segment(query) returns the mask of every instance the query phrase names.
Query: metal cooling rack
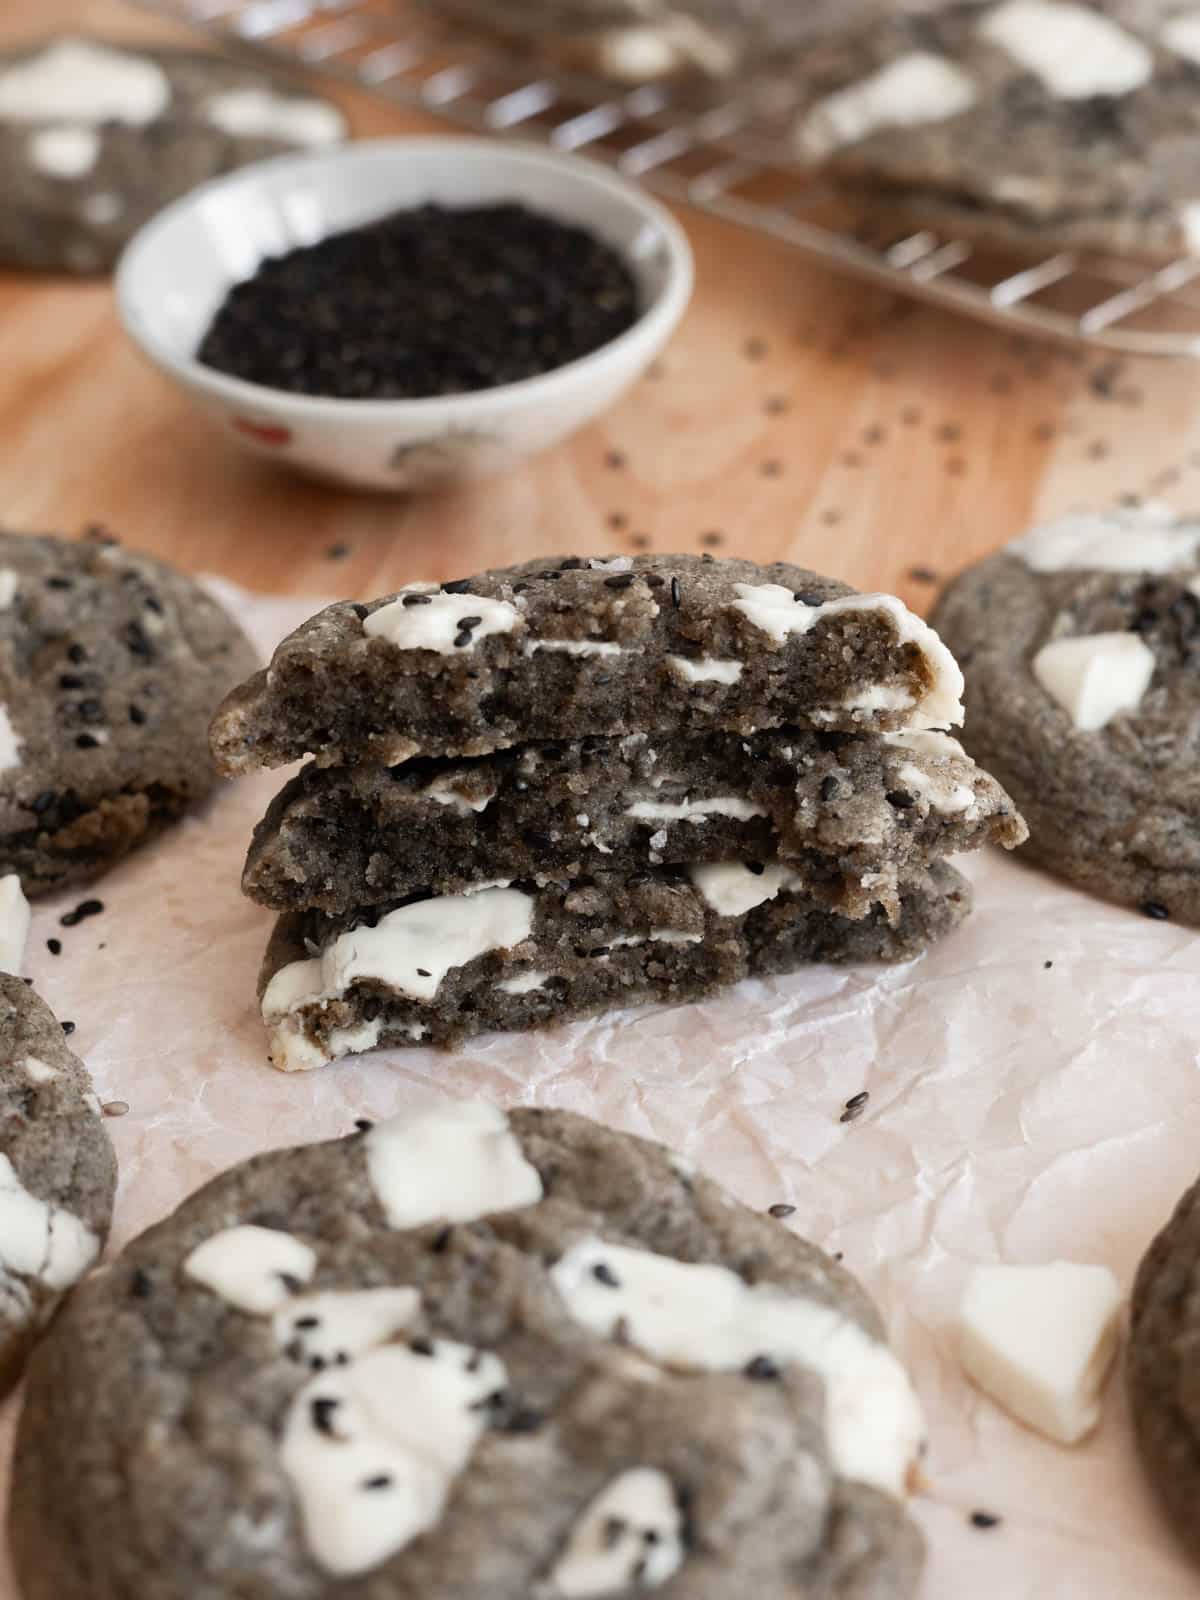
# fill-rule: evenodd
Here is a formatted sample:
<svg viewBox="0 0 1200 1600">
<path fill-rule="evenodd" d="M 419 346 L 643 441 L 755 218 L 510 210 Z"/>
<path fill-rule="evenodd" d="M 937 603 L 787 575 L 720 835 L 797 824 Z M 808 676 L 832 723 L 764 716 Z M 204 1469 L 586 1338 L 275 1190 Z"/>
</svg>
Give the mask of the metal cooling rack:
<svg viewBox="0 0 1200 1600">
<path fill-rule="evenodd" d="M 328 74 L 400 105 L 424 111 L 479 133 L 536 140 L 554 149 L 600 158 L 663 196 L 784 243 L 826 264 L 900 293 L 1024 333 L 1118 353 L 1200 358 L 1200 259 L 1186 258 L 1155 269 L 1128 259 L 1065 251 L 1046 256 L 1002 250 L 930 228 L 888 231 L 847 195 L 790 163 L 784 153 L 796 106 L 796 91 L 783 74 L 759 73 L 708 104 L 689 103 L 684 91 L 663 85 L 625 91 L 444 30 L 401 0 L 134 0 L 144 9 L 202 29 L 232 49 L 264 56 L 278 66 Z"/>
</svg>

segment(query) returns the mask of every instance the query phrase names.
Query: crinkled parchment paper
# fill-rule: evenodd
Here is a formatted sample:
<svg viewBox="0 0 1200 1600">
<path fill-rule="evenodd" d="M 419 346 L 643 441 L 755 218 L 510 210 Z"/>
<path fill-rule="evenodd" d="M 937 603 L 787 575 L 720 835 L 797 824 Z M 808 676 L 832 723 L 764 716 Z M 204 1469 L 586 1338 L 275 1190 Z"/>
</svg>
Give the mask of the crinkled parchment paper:
<svg viewBox="0 0 1200 1600">
<path fill-rule="evenodd" d="M 115 1245 L 162 1216 L 202 1181 L 259 1150 L 346 1133 L 359 1115 L 378 1118 L 447 1094 L 564 1106 L 678 1147 L 754 1207 L 792 1201 L 796 1228 L 844 1258 L 878 1299 L 931 1415 L 930 1491 L 916 1505 L 930 1544 L 926 1600 L 1123 1600 L 1196 1595 L 1200 1581 L 1177 1554 L 1140 1481 L 1119 1377 L 1110 1384 L 1102 1428 L 1073 1451 L 1043 1441 L 1009 1420 L 967 1384 L 956 1364 L 951 1320 L 965 1274 L 972 1262 L 1068 1259 L 1109 1264 L 1127 1288 L 1144 1247 L 1200 1167 L 1200 935 L 1101 904 L 1000 856 L 967 860 L 978 906 L 965 928 L 918 962 L 896 969 L 818 969 L 741 988 L 699 1006 L 623 1012 L 541 1035 L 485 1038 L 452 1057 L 412 1048 L 289 1077 L 269 1068 L 253 992 L 271 915 L 241 899 L 238 878 L 249 832 L 281 778 L 270 774 L 224 787 L 207 809 L 103 881 L 104 914 L 66 931 L 57 922 L 78 894 L 37 904 L 28 970 L 59 1016 L 77 1021 L 73 1044 L 89 1063 L 102 1099 L 127 1099 L 130 1114 L 109 1124 L 122 1163 Z M 220 588 L 265 651 L 314 605 L 257 600 Z M 869 1089 L 867 1114 L 848 1126 L 837 1120 L 845 1100 Z M 980 1532 L 966 1521 L 975 1507 L 1001 1515 L 1001 1526 Z M 11 1577 L 0 1571 L 0 1600 L 13 1600 Z M 46 952 L 49 935 L 62 937 L 61 957 Z"/>
</svg>

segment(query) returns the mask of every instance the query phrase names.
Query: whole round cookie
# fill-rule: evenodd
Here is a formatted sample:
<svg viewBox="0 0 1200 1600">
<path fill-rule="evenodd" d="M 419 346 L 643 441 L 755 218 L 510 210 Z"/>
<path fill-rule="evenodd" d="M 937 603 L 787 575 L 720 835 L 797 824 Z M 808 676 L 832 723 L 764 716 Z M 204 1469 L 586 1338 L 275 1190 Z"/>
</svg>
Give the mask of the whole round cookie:
<svg viewBox="0 0 1200 1600">
<path fill-rule="evenodd" d="M 763 1599 L 899 1600 L 915 1591 L 923 1547 L 902 1501 L 925 1433 L 918 1403 L 869 1303 L 846 1272 L 767 1216 L 753 1214 L 665 1149 L 562 1112 L 446 1102 L 329 1143 L 260 1156 L 217 1179 L 80 1288 L 33 1363 L 17 1451 L 10 1525 L 24 1600 L 216 1600 L 280 1594 L 303 1600 L 534 1600 L 661 1593 L 663 1600 L 724 1600 L 746 1586 Z"/>
<path fill-rule="evenodd" d="M 1101 896 L 1140 908 L 1146 915 L 1200 924 L 1200 601 L 1200 522 L 1150 505 L 1070 517 L 1036 529 L 956 579 L 939 602 L 933 621 L 965 672 L 966 723 L 962 742 L 1008 791 L 1028 823 L 1031 837 L 1023 849 L 1043 866 Z"/>
<path fill-rule="evenodd" d="M 136 230 L 164 205 L 208 179 L 265 156 L 328 145 L 345 136 L 346 122 L 335 106 L 247 64 L 196 51 L 57 36 L 0 56 L 0 178 L 5 200 L 0 212 L 0 265 L 87 275 L 108 269 Z"/>
<path fill-rule="evenodd" d="M 1173 1216 L 1153 1242 L 1139 1268 L 1133 1292 L 1127 1358 L 1127 1382 L 1135 1433 L 1144 1467 L 1176 1531 L 1196 1558 L 1200 1560 L 1200 1524 L 1195 1513 L 1200 1490 L 1200 1285 L 1200 1186 L 1198 1182 L 1183 1195 Z"/>
<path fill-rule="evenodd" d="M 0 873 L 16 872 L 30 895 L 93 878 L 207 793 L 215 778 L 205 739 L 208 719 L 221 696 L 256 663 L 252 647 L 222 607 L 189 578 L 153 558 L 132 554 L 106 536 L 73 541 L 0 532 Z"/>
<path fill-rule="evenodd" d="M 117 1172 L 114 1151 L 101 1121 L 99 1105 L 84 1065 L 67 1049 L 61 1024 L 21 978 L 0 972 L 0 1394 L 6 1393 L 18 1380 L 30 1348 L 53 1314 L 63 1296 L 95 1262 L 109 1234 Z"/>
</svg>

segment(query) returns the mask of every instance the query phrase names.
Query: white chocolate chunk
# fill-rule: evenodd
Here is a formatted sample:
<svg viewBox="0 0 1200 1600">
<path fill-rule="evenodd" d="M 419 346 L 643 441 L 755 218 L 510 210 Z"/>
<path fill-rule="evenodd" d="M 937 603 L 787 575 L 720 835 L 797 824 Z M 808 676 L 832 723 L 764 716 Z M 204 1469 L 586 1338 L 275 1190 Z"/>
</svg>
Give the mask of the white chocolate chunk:
<svg viewBox="0 0 1200 1600">
<path fill-rule="evenodd" d="M 99 135 L 92 127 L 63 124 L 40 130 L 32 135 L 29 141 L 29 155 L 35 165 L 52 176 L 65 179 L 76 179 L 91 171 L 95 166 L 99 153 L 100 144 Z"/>
<path fill-rule="evenodd" d="M 21 766 L 20 754 L 21 742 L 14 729 L 6 706 L 0 703 L 0 771 L 8 770 Z"/>
<path fill-rule="evenodd" d="M 448 1341 L 436 1341 L 431 1355 L 395 1345 L 372 1351 L 348 1365 L 319 1374 L 298 1392 L 288 1413 L 279 1457 L 299 1503 L 306 1543 L 317 1565 L 334 1577 L 349 1577 L 375 1568 L 439 1521 L 455 1480 L 467 1465 L 488 1421 L 488 1398 L 504 1389 L 508 1374 L 497 1356 Z"/>
<path fill-rule="evenodd" d="M 975 792 L 969 785 L 961 784 L 944 771 L 929 771 L 909 762 L 898 767 L 896 778 L 905 790 L 925 800 L 934 810 L 950 815 L 964 813 L 975 803 Z M 881 742 L 943 761 L 956 757 L 965 759 L 965 753 L 960 743 L 950 735 L 927 730 L 882 734 Z"/>
<path fill-rule="evenodd" d="M 881 743 L 936 758 L 956 758 L 967 760 L 966 753 L 961 743 L 950 734 L 933 730 L 905 730 L 897 732 L 885 732 L 878 736 Z"/>
<path fill-rule="evenodd" d="M 542 651 L 547 651 L 578 656 L 616 656 L 623 653 L 623 647 L 616 642 L 590 639 L 529 640 L 524 646 L 525 654 L 532 655 Z"/>
<path fill-rule="evenodd" d="M 659 1469 L 640 1467 L 623 1472 L 595 1497 L 571 1530 L 565 1548 L 549 1576 L 550 1593 L 568 1600 L 585 1600 L 642 1589 L 655 1589 L 673 1577 L 685 1560 L 682 1516 L 670 1479 Z"/>
<path fill-rule="evenodd" d="M 1160 31 L 1160 39 L 1172 51 L 1195 63 L 1200 63 L 1200 11 L 1191 11 L 1173 17 L 1164 22 Z"/>
<path fill-rule="evenodd" d="M 1156 664 L 1154 654 L 1138 635 L 1124 631 L 1053 640 L 1038 652 L 1031 663 L 1033 675 L 1042 688 L 1068 712 L 1075 727 L 1082 731 L 1097 731 L 1118 714 L 1136 710 L 1152 680 Z"/>
<path fill-rule="evenodd" d="M 671 667 L 688 683 L 715 682 L 732 685 L 741 678 L 744 668 L 740 661 L 711 658 L 692 659 L 671 655 L 667 658 Z"/>
<path fill-rule="evenodd" d="M 285 1232 L 247 1224 L 227 1228 L 202 1242 L 185 1259 L 182 1269 L 185 1275 L 220 1296 L 230 1305 L 249 1314 L 270 1315 L 290 1300 L 289 1278 L 308 1283 L 316 1268 L 316 1254 L 309 1245 Z"/>
<path fill-rule="evenodd" d="M 964 686 L 962 674 L 954 658 L 933 629 L 895 597 L 884 594 L 850 595 L 812 607 L 796 599 L 792 591 L 778 584 L 753 585 L 738 583 L 733 586 L 739 597 L 733 604 L 754 626 L 780 644 L 793 635 L 806 635 L 822 618 L 856 611 L 883 612 L 891 618 L 899 645 L 916 644 L 928 667 L 933 681 L 914 710 L 913 725 L 938 727 L 962 722 L 963 712 L 961 701 Z M 874 685 L 846 700 L 847 707 L 901 709 L 914 703 L 908 689 Z"/>
<path fill-rule="evenodd" d="M 571 1317 L 600 1337 L 611 1337 L 619 1323 L 625 1340 L 664 1365 L 690 1370 L 739 1371 L 762 1356 L 778 1367 L 796 1363 L 819 1375 L 825 1387 L 825 1425 L 831 1458 L 839 1474 L 902 1497 L 926 1433 L 921 1410 L 906 1373 L 890 1349 L 831 1307 L 769 1285 L 750 1286 L 723 1266 L 691 1263 L 590 1238 L 571 1246 L 550 1273 Z"/>
<path fill-rule="evenodd" d="M 19 581 L 17 572 L 10 568 L 0 568 L 0 610 L 10 609 L 17 595 L 19 587 Z"/>
<path fill-rule="evenodd" d="M 1143 43 L 1092 8 L 1056 0 L 1007 0 L 988 14 L 979 29 L 980 35 L 1009 54 L 1019 65 L 1038 76 L 1053 96 L 1064 99 L 1125 95 L 1149 81 L 1153 73 L 1153 56 Z"/>
<path fill-rule="evenodd" d="M 684 820 L 700 824 L 708 815 L 720 815 L 744 821 L 767 813 L 744 798 L 733 796 L 718 796 L 693 801 L 689 799 L 676 804 L 661 802 L 639 801 L 627 808 L 626 815 L 636 820 L 651 821 Z"/>
<path fill-rule="evenodd" d="M 77 39 L 66 39 L 53 44 L 33 57 L 0 73 L 0 117 L 13 121 L 116 122 L 141 126 L 160 116 L 171 98 L 169 79 L 155 62 L 131 53 Z"/>
<path fill-rule="evenodd" d="M 56 1069 L 38 1058 L 33 1056 L 27 1056 L 24 1061 L 23 1066 L 26 1075 L 32 1082 L 39 1083 L 47 1082 L 57 1078 L 59 1074 Z"/>
<path fill-rule="evenodd" d="M 1006 546 L 1008 553 L 1019 556 L 1032 571 L 1051 572 L 1075 569 L 1120 572 L 1147 572 L 1163 574 L 1195 565 L 1200 547 L 1200 522 L 1179 519 L 1170 508 L 1154 502 L 1116 514 L 1091 513 L 1068 516 L 1034 529 Z"/>
<path fill-rule="evenodd" d="M 19 976 L 22 972 L 31 919 L 30 908 L 23 892 L 20 879 L 16 874 L 9 874 L 0 879 L 0 971 Z"/>
<path fill-rule="evenodd" d="M 1114 1274 L 1106 1267 L 1058 1261 L 1040 1265 L 992 1265 L 972 1269 L 959 1311 L 959 1347 L 963 1367 L 976 1384 L 1019 1420 L 1063 1444 L 1074 1444 L 1092 1430 L 1100 1418 L 1100 1392 L 1117 1347 L 1121 1295 Z"/>
<path fill-rule="evenodd" d="M 329 1291 L 291 1297 L 273 1316 L 273 1331 L 277 1344 L 295 1359 L 318 1370 L 332 1365 L 346 1365 L 351 1359 L 391 1341 L 400 1332 L 410 1326 L 420 1312 L 421 1302 L 417 1289 L 381 1287 L 357 1291 Z"/>
<path fill-rule="evenodd" d="M 522 995 L 538 990 L 544 986 L 548 979 L 547 973 L 533 969 L 500 982 L 497 986 L 502 993 L 517 996 Z"/>
<path fill-rule="evenodd" d="M 455 778 L 444 776 L 435 779 L 424 789 L 419 792 L 421 796 L 432 800 L 437 804 L 452 807 L 462 814 L 481 813 L 485 810 L 495 795 L 495 790 L 481 798 L 470 798 L 454 787 Z"/>
<path fill-rule="evenodd" d="M 461 1222 L 537 1204 L 544 1197 L 540 1174 L 527 1160 L 502 1110 L 483 1101 L 450 1101 L 430 1109 L 377 1124 L 365 1137 L 369 1177 L 391 1228 L 416 1228 L 434 1221 Z"/>
<path fill-rule="evenodd" d="M 776 863 L 765 864 L 757 873 L 741 862 L 695 863 L 688 869 L 691 880 L 709 906 L 720 916 L 739 917 L 785 890 L 802 887 L 802 880 L 790 870 Z"/>
<path fill-rule="evenodd" d="M 522 620 L 517 610 L 508 602 L 468 593 L 447 594 L 441 591 L 430 591 L 426 584 L 408 586 L 400 595 L 422 594 L 427 603 L 406 605 L 401 597 L 367 616 L 362 625 L 366 636 L 384 638 L 399 648 L 431 650 L 442 654 L 469 653 L 481 638 L 512 631 Z M 460 627 L 461 620 L 476 616 L 481 620 L 467 631 Z"/>
<path fill-rule="evenodd" d="M 344 130 L 343 120 L 334 107 L 317 99 L 280 96 L 259 87 L 228 90 L 210 99 L 204 109 L 207 120 L 232 137 L 273 140 L 293 145 L 313 147 L 337 142 Z"/>
<path fill-rule="evenodd" d="M 944 58 L 924 51 L 914 51 L 893 61 L 866 78 L 831 95 L 816 104 L 803 119 L 798 130 L 800 149 L 814 161 L 846 146 L 854 144 L 883 129 L 909 127 L 942 121 L 967 111 L 976 101 L 976 90 L 968 74 Z"/>
<path fill-rule="evenodd" d="M 99 1255 L 99 1240 L 81 1220 L 68 1211 L 35 1197 L 24 1188 L 8 1157 L 0 1153 L 0 1283 L 7 1285 L 14 1276 L 32 1278 L 50 1290 L 64 1290 L 79 1280 Z"/>
</svg>

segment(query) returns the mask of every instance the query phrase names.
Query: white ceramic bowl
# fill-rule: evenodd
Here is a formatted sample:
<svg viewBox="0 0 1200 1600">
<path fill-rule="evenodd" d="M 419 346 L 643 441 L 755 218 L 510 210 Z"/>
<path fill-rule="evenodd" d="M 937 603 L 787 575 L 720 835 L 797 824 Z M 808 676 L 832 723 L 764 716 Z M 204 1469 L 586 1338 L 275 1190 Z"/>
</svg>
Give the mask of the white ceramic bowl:
<svg viewBox="0 0 1200 1600">
<path fill-rule="evenodd" d="M 115 276 L 117 300 L 124 327 L 153 363 L 189 393 L 243 447 L 314 475 L 361 488 L 404 491 L 484 476 L 556 443 L 602 412 L 643 373 L 672 334 L 689 301 L 693 278 L 691 251 L 682 230 L 662 205 L 596 163 L 499 141 L 434 137 L 363 141 L 319 153 L 269 159 L 210 182 L 169 206 L 134 236 Z M 454 207 L 514 200 L 587 228 L 621 252 L 634 272 L 644 309 L 626 333 L 585 357 L 537 378 L 459 396 L 382 401 L 311 398 L 235 379 L 198 363 L 193 353 L 231 285 L 252 275 L 263 259 L 397 210 L 432 201 Z"/>
</svg>

